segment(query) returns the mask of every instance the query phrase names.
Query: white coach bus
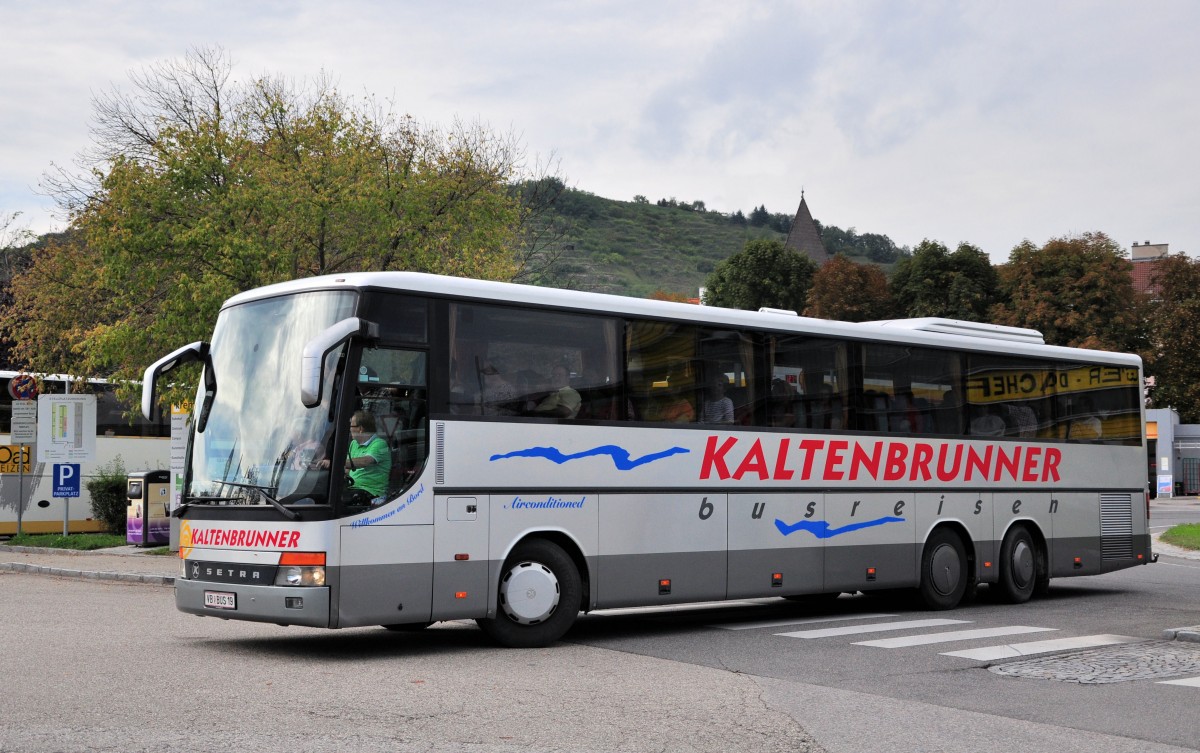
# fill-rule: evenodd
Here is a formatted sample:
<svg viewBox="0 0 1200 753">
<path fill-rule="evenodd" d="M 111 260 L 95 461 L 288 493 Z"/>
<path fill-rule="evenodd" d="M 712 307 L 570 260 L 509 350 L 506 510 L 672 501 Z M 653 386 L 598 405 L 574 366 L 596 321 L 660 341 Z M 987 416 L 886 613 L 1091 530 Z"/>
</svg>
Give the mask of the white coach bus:
<svg viewBox="0 0 1200 753">
<path fill-rule="evenodd" d="M 1051 578 L 1103 573 L 1150 562 L 1140 361 L 1133 355 L 1050 347 L 1032 330 L 933 319 L 854 324 L 810 319 L 779 311 L 750 312 L 408 273 L 362 273 L 289 282 L 234 296 L 221 310 L 211 342 L 182 347 L 146 370 L 142 411 L 155 410 L 155 380 L 181 362 L 203 361 L 181 517 L 182 577 L 176 581 L 177 608 L 198 615 L 334 628 L 371 625 L 407 630 L 443 620 L 474 618 L 493 639 L 507 646 L 544 646 L 563 636 L 581 611 L 641 605 L 911 588 L 930 609 L 951 609 L 981 583 L 1020 603 L 1046 588 Z"/>
<path fill-rule="evenodd" d="M 65 519 L 70 533 L 98 532 L 105 529 L 104 523 L 94 517 L 86 484 L 101 466 L 113 467 L 118 463 L 128 471 L 168 469 L 170 461 L 170 417 L 145 420 L 126 404 L 117 400 L 113 385 L 102 379 L 80 380 L 57 374 L 36 375 L 0 369 L 0 469 L 0 536 L 18 533 L 18 505 L 23 504 L 19 521 L 21 533 L 63 533 Z M 83 392 L 95 394 L 97 418 L 94 462 L 81 463 L 80 497 L 70 499 L 53 496 L 53 464 L 36 462 L 31 444 L 21 449 L 11 443 L 12 404 L 22 397 L 32 399 L 38 394 L 79 394 Z M 18 452 L 30 469 L 23 477 L 17 464 Z M 9 388 L 15 379 L 20 387 Z"/>
</svg>

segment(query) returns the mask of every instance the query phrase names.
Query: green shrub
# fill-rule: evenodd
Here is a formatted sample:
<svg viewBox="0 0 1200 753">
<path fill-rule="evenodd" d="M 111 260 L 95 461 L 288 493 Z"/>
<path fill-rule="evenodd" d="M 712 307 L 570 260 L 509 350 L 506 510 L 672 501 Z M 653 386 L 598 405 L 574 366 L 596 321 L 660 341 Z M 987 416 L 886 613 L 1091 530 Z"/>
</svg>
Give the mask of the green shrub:
<svg viewBox="0 0 1200 753">
<path fill-rule="evenodd" d="M 91 498 L 91 506 L 94 517 L 102 523 L 109 532 L 124 535 L 126 531 L 127 501 L 127 473 L 121 457 L 117 456 L 114 460 L 107 464 L 101 465 L 93 478 L 85 483 Z"/>
</svg>

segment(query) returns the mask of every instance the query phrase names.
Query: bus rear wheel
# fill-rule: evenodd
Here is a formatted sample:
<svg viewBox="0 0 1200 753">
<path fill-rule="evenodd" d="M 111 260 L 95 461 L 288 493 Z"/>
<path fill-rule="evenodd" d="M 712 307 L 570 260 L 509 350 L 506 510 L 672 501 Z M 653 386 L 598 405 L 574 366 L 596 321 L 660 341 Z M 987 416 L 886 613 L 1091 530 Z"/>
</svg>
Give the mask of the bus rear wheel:
<svg viewBox="0 0 1200 753">
<path fill-rule="evenodd" d="M 946 528 L 940 528 L 933 531 L 926 543 L 922 555 L 919 593 L 924 604 L 930 609 L 941 610 L 953 609 L 961 602 L 969 584 L 968 561 L 966 550 L 961 538 L 954 532 Z"/>
<path fill-rule="evenodd" d="M 1010 530 L 1003 540 L 1000 553 L 1000 563 L 999 591 L 1003 600 L 1013 604 L 1027 602 L 1040 586 L 1044 589 L 1048 584 L 1045 559 L 1026 526 L 1017 525 Z"/>
<path fill-rule="evenodd" d="M 497 644 L 514 648 L 544 647 L 560 639 L 574 623 L 578 615 L 582 597 L 582 581 L 574 562 L 562 548 L 548 540 L 535 539 L 519 544 L 504 564 L 498 590 L 497 617 L 476 620 L 481 627 Z"/>
</svg>

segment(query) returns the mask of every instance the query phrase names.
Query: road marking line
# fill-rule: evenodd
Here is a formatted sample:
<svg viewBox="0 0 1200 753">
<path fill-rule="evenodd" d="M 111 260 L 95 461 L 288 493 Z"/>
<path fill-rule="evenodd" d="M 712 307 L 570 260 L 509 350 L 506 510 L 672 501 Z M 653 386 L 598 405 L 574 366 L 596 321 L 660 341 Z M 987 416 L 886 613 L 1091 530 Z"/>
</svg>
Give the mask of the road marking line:
<svg viewBox="0 0 1200 753">
<path fill-rule="evenodd" d="M 857 645 L 885 648 L 897 648 L 976 639 L 998 637 L 1008 635 L 1025 634 L 1058 630 L 1053 628 L 1022 626 L 1007 626 L 1009 627 L 982 628 L 874 640 L 853 643 Z"/>
<path fill-rule="evenodd" d="M 956 624 L 967 624 L 972 621 L 948 619 L 924 619 L 887 623 L 880 623 L 874 624 L 789 632 L 775 634 L 780 636 L 810 639 L 909 629 L 941 626 Z"/>
<path fill-rule="evenodd" d="M 1107 634 L 1094 635 L 1002 645 L 960 651 L 944 652 L 940 655 L 952 656 L 982 661 L 987 661 L 1025 656 L 1054 651 L 1138 642 L 1143 639 L 1126 636 Z"/>
<path fill-rule="evenodd" d="M 1196 677 L 1192 678 L 1188 678 L 1175 680 L 1160 681 L 1156 684 L 1164 684 L 1185 686 L 1196 687 L 1200 687 L 1200 677 Z"/>
<path fill-rule="evenodd" d="M 874 613 L 862 613 L 815 618 L 806 618 L 787 620 L 749 622 L 739 623 L 713 624 L 708 627 L 730 630 L 741 630 L 783 627 L 787 626 L 841 621 L 845 620 L 876 619 L 898 616 L 894 614 Z"/>
</svg>

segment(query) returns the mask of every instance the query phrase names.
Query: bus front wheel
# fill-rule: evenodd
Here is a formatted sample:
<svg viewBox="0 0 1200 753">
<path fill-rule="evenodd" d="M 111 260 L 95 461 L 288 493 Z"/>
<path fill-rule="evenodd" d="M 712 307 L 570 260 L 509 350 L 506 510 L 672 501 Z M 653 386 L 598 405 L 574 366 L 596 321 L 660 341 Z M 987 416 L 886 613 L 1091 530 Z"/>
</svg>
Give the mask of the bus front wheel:
<svg viewBox="0 0 1200 753">
<path fill-rule="evenodd" d="M 969 586 L 968 561 L 965 547 L 960 537 L 954 532 L 946 528 L 940 528 L 933 531 L 923 549 L 919 592 L 923 602 L 929 609 L 942 610 L 953 609 L 961 602 Z"/>
<path fill-rule="evenodd" d="M 1044 558 L 1026 527 L 1017 525 L 1010 530 L 1002 542 L 1000 556 L 1000 576 L 998 585 L 1001 597 L 1009 603 L 1023 603 L 1030 599 L 1043 580 L 1048 585 Z"/>
<path fill-rule="evenodd" d="M 498 590 L 497 617 L 477 620 L 478 624 L 494 641 L 506 647 L 521 648 L 544 647 L 560 639 L 575 622 L 582 599 L 582 581 L 574 562 L 562 548 L 548 540 L 534 539 L 518 545 L 504 564 Z"/>
</svg>

